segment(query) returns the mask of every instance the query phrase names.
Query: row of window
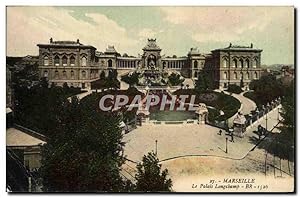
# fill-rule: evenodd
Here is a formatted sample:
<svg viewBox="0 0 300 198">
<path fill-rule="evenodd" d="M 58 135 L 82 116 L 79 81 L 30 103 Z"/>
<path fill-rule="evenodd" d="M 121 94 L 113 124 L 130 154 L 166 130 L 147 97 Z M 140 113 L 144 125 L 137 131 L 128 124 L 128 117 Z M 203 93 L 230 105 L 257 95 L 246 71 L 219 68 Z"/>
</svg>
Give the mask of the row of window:
<svg viewBox="0 0 300 198">
<path fill-rule="evenodd" d="M 63 56 L 61 59 L 62 66 L 67 66 L 68 64 L 68 60 L 67 56 Z M 60 66 L 60 58 L 59 56 L 55 56 L 54 59 L 54 65 L 56 66 Z M 81 59 L 81 66 L 86 66 L 87 64 L 87 59 L 84 55 Z M 44 65 L 47 66 L 49 65 L 49 57 L 47 56 L 45 56 L 43 60 Z M 70 62 L 70 66 L 74 66 L 75 64 L 75 57 L 73 56 L 71 56 L 69 60 Z"/>
<path fill-rule="evenodd" d="M 163 62 L 163 67 L 164 69 L 167 65 L 167 68 L 174 68 L 179 69 L 183 67 L 185 63 L 185 61 L 169 61 L 167 62 Z"/>
<path fill-rule="evenodd" d="M 238 59 L 233 59 L 232 63 L 232 67 L 238 68 L 237 67 L 243 68 L 244 67 L 249 68 L 250 66 L 250 61 L 251 60 L 247 59 L 244 61 L 243 59 L 237 60 Z M 222 62 L 222 66 L 224 67 L 228 67 L 229 66 L 229 62 L 225 57 Z M 255 68 L 259 65 L 259 61 L 256 59 L 254 59 L 253 62 L 252 67 Z"/>
<path fill-rule="evenodd" d="M 224 80 L 228 79 L 228 73 L 226 72 L 224 72 L 223 77 L 223 79 L 226 79 Z M 238 77 L 237 72 L 234 72 L 233 75 L 233 79 L 238 79 Z M 245 76 L 245 79 L 250 79 L 250 74 L 248 71 Z M 258 79 L 258 73 L 256 72 L 254 72 L 254 76 L 253 77 L 254 79 Z M 240 75 L 240 79 L 243 79 L 244 77 L 244 75 L 241 71 Z"/>
<path fill-rule="evenodd" d="M 117 62 L 117 67 L 120 68 L 135 68 L 136 66 L 136 62 L 134 61 L 121 61 L 121 60 Z M 108 67 L 111 67 L 109 63 L 109 61 L 111 61 L 110 59 L 108 62 Z M 140 62 L 139 60 L 137 64 L 140 64 Z"/>
<path fill-rule="evenodd" d="M 54 79 L 59 79 L 59 72 L 56 70 L 54 73 Z M 74 71 L 70 71 L 70 78 L 73 79 L 75 78 L 75 74 Z M 82 71 L 81 74 L 81 76 L 84 80 L 86 77 L 86 71 Z M 67 73 L 68 72 L 64 71 L 62 73 L 62 78 L 66 78 L 65 79 L 67 78 Z M 44 77 L 47 77 L 45 78 L 49 77 L 49 75 L 48 71 L 44 71 Z"/>
</svg>

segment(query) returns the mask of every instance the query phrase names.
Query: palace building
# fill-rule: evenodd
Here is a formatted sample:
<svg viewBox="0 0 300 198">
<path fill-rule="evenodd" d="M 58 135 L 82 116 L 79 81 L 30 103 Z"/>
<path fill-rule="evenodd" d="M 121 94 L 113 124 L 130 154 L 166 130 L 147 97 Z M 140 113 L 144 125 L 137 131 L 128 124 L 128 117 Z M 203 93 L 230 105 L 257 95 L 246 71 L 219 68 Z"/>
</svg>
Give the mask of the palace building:
<svg viewBox="0 0 300 198">
<path fill-rule="evenodd" d="M 183 77 L 188 78 L 197 79 L 199 72 L 203 70 L 208 72 L 214 80 L 217 88 L 225 88 L 230 84 L 236 84 L 240 85 L 242 79 L 244 84 L 247 87 L 251 80 L 260 78 L 261 72 L 261 49 L 255 49 L 252 44 L 249 46 L 238 46 L 230 44 L 228 47 L 219 49 L 212 50 L 210 54 L 201 54 L 197 48 L 191 48 L 187 55 L 182 57 L 172 56 L 172 57 L 160 55 L 162 50 L 157 44 L 155 39 L 148 39 L 148 43 L 143 49 L 143 54 L 136 57 L 125 55 L 121 56 L 113 46 L 109 46 L 104 52 L 98 52 L 95 47 L 88 45 L 84 45 L 78 41 L 55 41 L 51 38 L 49 44 L 38 44 L 39 50 L 39 67 L 40 77 L 44 77 L 48 78 L 49 82 L 61 85 L 66 82 L 69 86 L 80 87 L 84 89 L 91 89 L 91 83 L 99 78 L 102 71 L 108 72 L 110 70 L 116 69 L 119 75 L 124 75 L 132 71 L 140 70 L 144 70 L 160 72 L 166 72 L 170 73 L 175 72 L 180 73 Z"/>
</svg>

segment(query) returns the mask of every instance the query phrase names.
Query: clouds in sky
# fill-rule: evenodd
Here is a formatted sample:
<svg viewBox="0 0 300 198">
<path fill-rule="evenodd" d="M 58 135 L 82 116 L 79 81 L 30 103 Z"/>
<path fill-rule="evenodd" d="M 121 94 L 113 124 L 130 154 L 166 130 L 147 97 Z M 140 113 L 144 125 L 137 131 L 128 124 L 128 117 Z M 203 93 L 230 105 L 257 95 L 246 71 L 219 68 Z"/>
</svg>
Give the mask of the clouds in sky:
<svg viewBox="0 0 300 198">
<path fill-rule="evenodd" d="M 79 38 L 82 43 L 93 45 L 100 51 L 104 51 L 107 45 L 114 45 L 119 52 L 137 55 L 145 45 L 147 38 L 156 38 L 164 53 L 169 54 L 186 55 L 189 47 L 198 47 L 201 52 L 208 52 L 213 49 L 227 46 L 229 42 L 236 44 L 249 44 L 253 42 L 255 46 L 264 49 L 262 60 L 265 64 L 282 63 L 293 63 L 294 34 L 293 7 L 151 7 L 143 8 L 121 7 L 91 8 L 45 7 L 7 7 L 7 56 L 18 56 L 39 53 L 36 44 L 48 42 L 51 36 L 55 40 L 75 40 Z"/>
<path fill-rule="evenodd" d="M 7 39 L 8 47 L 7 51 L 8 55 L 37 54 L 37 43 L 43 43 L 48 42 L 49 38 L 52 37 L 56 40 L 76 40 L 78 37 L 82 43 L 94 45 L 96 44 L 99 48 L 104 49 L 109 45 L 114 45 L 118 48 L 125 50 L 127 48 L 131 48 L 137 44 L 136 40 L 128 37 L 126 29 L 120 26 L 114 21 L 108 18 L 105 15 L 89 13 L 85 15 L 94 22 L 94 24 L 84 21 L 76 19 L 69 14 L 73 11 L 54 8 L 55 7 L 36 7 L 22 8 L 10 7 L 7 12 Z"/>
</svg>

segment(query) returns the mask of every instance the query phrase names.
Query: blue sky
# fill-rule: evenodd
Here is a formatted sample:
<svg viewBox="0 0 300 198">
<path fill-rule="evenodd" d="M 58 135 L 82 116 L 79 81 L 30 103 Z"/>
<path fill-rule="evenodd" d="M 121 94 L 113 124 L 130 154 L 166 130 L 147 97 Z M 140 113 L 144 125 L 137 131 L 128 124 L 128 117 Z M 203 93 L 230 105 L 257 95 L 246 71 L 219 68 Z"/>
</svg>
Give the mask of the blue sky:
<svg viewBox="0 0 300 198">
<path fill-rule="evenodd" d="M 48 43 L 51 36 L 54 40 L 75 40 L 79 38 L 82 43 L 93 45 L 100 51 L 104 51 L 107 45 L 113 45 L 121 54 L 125 53 L 136 56 L 142 53 L 142 49 L 145 45 L 148 38 L 157 38 L 158 45 L 163 49 L 162 54 L 184 56 L 191 47 L 197 47 L 203 53 L 207 53 L 214 49 L 225 47 L 230 43 L 242 45 L 249 45 L 253 43 L 255 47 L 263 49 L 262 64 L 273 64 L 277 63 L 292 64 L 294 60 L 294 24 L 293 7 L 7 7 L 7 56 L 20 56 L 30 54 L 34 55 L 38 54 L 37 43 Z"/>
</svg>

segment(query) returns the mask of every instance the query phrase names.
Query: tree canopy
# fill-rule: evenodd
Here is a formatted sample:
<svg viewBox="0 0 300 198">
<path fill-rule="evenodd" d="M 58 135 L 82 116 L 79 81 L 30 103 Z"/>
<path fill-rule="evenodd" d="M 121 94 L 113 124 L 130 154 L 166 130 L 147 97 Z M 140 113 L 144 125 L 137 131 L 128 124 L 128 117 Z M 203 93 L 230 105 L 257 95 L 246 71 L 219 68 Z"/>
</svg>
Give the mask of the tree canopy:
<svg viewBox="0 0 300 198">
<path fill-rule="evenodd" d="M 141 163 L 137 165 L 136 184 L 136 191 L 149 192 L 162 192 L 167 191 L 167 192 L 171 191 L 172 183 L 171 179 L 167 178 L 168 174 L 168 170 L 166 169 L 162 171 L 161 170 L 161 165 L 157 163 L 159 162 L 159 161 L 157 157 L 153 152 L 149 152 L 148 154 L 143 157 L 142 163 Z"/>
<path fill-rule="evenodd" d="M 43 180 L 44 190 L 49 191 L 88 192 L 111 191 L 115 192 L 129 190 L 130 182 L 120 176 L 120 168 L 124 161 L 123 154 L 123 146 L 121 129 L 119 127 L 120 119 L 117 115 L 100 113 L 96 110 L 86 109 L 81 105 L 75 96 L 71 102 L 64 102 L 56 120 L 56 132 L 51 134 L 47 143 L 43 148 L 42 153 L 42 162 L 41 173 Z"/>
<path fill-rule="evenodd" d="M 254 98 L 253 98 L 257 104 L 258 105 L 266 104 L 279 97 L 279 96 L 283 96 L 284 92 L 284 88 L 279 79 L 278 81 L 274 75 L 265 75 L 267 76 L 262 76 L 260 79 L 251 81 L 249 88 L 254 91 Z"/>
<path fill-rule="evenodd" d="M 212 77 L 211 79 L 211 74 L 208 72 L 200 71 L 198 74 L 198 79 L 196 81 L 195 85 L 195 89 L 199 92 L 203 92 L 207 90 L 212 90 L 214 87 L 214 83 Z"/>
<path fill-rule="evenodd" d="M 128 74 L 121 77 L 121 80 L 128 84 L 129 84 L 130 88 L 131 87 L 135 85 L 138 85 L 139 81 L 139 73 L 135 72 Z"/>
<path fill-rule="evenodd" d="M 177 86 L 183 83 L 184 81 L 183 77 L 182 79 L 181 76 L 182 75 L 173 73 L 168 77 L 168 81 L 171 86 Z"/>
</svg>

